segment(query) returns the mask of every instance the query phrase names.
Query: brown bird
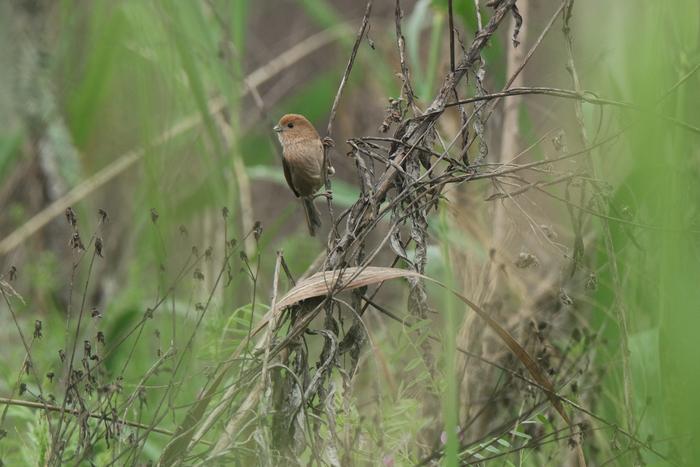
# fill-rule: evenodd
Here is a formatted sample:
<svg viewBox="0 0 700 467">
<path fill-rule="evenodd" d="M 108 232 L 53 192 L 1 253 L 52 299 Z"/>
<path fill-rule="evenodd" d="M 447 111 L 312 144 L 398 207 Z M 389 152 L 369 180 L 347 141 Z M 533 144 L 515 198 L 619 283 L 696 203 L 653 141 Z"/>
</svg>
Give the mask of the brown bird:
<svg viewBox="0 0 700 467">
<path fill-rule="evenodd" d="M 310 236 L 314 236 L 316 231 L 321 225 L 320 215 L 313 202 L 314 195 L 324 184 L 323 170 L 324 160 L 324 150 L 322 141 L 313 125 L 303 116 L 298 114 L 287 114 L 282 117 L 279 122 L 273 129 L 276 133 L 283 149 L 283 165 L 285 178 L 289 186 L 296 196 L 302 199 Z M 329 169 L 329 174 L 333 173 Z"/>
</svg>

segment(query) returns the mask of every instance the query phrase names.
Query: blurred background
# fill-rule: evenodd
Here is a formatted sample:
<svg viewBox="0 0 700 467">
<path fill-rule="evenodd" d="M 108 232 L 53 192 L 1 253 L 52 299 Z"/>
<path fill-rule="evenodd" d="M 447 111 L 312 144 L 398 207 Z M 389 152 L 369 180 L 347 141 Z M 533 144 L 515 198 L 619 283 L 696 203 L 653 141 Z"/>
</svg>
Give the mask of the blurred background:
<svg viewBox="0 0 700 467">
<path fill-rule="evenodd" d="M 63 402 L 65 367 L 61 352 L 83 354 L 84 340 L 103 352 L 98 387 L 119 384 L 113 402 L 127 418 L 173 431 L 211 373 L 243 341 L 270 305 L 276 251 L 281 250 L 292 275 L 299 278 L 325 250 L 330 225 L 326 203 L 319 200 L 325 226 L 318 237 L 308 237 L 300 204 L 285 184 L 273 126 L 284 113 L 304 113 L 325 137 L 329 113 L 366 7 L 358 0 L 47 1 L 13 0 L 0 3 L 0 279 L 4 282 L 0 313 L 0 411 L 0 465 L 43 465 L 52 439 L 42 411 L 6 400 Z M 422 326 L 443 342 L 416 342 L 406 324 L 373 312 L 364 317 L 369 336 L 358 368 L 340 395 L 338 465 L 413 465 L 444 449 L 447 413 L 456 413 L 461 461 L 506 465 L 577 465 L 569 441 L 580 438 L 589 465 L 667 465 L 697 459 L 698 371 L 694 347 L 700 322 L 699 272 L 700 6 L 694 1 L 579 1 L 574 4 L 569 44 L 558 0 L 519 0 L 523 20 L 518 48 L 511 47 L 515 18 L 507 18 L 482 54 L 484 91 L 499 92 L 524 60 L 527 64 L 511 86 L 536 86 L 587 91 L 614 104 L 602 105 L 543 95 L 510 96 L 494 106 L 469 154 L 489 171 L 489 164 L 527 164 L 579 151 L 578 155 L 505 178 L 479 180 L 448 187 L 438 210 L 429 216 L 428 274 L 486 308 L 533 355 L 554 381 L 558 392 L 587 410 L 567 409 L 583 435 L 572 435 L 541 392 L 496 366 L 445 349 L 446 342 L 524 375 L 524 370 L 482 321 L 438 286 L 427 286 L 431 312 Z M 367 38 L 362 41 L 334 122 L 333 199 L 336 216 L 359 198 L 358 173 L 345 140 L 362 136 L 392 136 L 380 129 L 393 100 L 403 98 L 393 1 L 374 1 Z M 429 105 L 449 71 L 448 0 L 400 1 L 411 80 L 421 110 Z M 69 435 L 64 463 L 141 464 L 158 461 L 169 436 L 150 432 L 137 451 L 120 458 L 120 450 L 96 436 L 89 455 Z M 493 14 L 484 1 L 453 1 L 458 53 Z M 246 427 L 227 461 L 274 463 L 268 438 L 253 437 L 258 421 Z M 406 287 L 399 282 L 382 287 L 376 299 L 400 317 L 406 316 Z M 459 130 L 460 114 L 452 108 L 441 119 L 437 130 L 450 141 Z M 472 74 L 460 87 L 463 99 L 481 91 Z M 387 246 L 373 263 L 390 267 L 394 254 Z M 185 358 L 161 365 L 161 356 L 173 347 Z M 177 384 L 162 405 L 162 387 Z M 310 463 L 312 454 L 297 452 L 299 463 Z M 374 241 L 382 239 L 388 227 L 380 223 Z M 95 407 L 111 407 L 95 392 Z M 318 354 L 323 339 L 308 344 Z M 281 292 L 292 287 L 291 281 L 281 280 Z M 91 255 L 98 241 L 103 257 Z M 149 320 L 143 316 L 166 302 Z M 333 464 L 332 457 L 312 461 Z"/>
</svg>

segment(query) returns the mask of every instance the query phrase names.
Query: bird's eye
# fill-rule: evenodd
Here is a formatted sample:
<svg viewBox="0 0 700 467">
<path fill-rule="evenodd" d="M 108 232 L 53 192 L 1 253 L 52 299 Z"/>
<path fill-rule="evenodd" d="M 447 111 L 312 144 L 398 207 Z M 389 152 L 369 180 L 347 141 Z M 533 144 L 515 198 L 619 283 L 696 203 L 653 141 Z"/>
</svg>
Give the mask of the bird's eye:
<svg viewBox="0 0 700 467">
<path fill-rule="evenodd" d="M 287 124 L 288 129 L 289 128 L 293 128 L 294 126 L 295 125 L 291 122 Z"/>
</svg>

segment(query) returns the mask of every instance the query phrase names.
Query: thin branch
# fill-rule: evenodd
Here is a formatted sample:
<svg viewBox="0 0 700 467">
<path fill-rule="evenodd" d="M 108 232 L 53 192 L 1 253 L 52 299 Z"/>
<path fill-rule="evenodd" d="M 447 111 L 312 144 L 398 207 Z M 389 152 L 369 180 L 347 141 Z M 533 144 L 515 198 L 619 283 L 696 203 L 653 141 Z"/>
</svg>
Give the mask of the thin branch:
<svg viewBox="0 0 700 467">
<path fill-rule="evenodd" d="M 329 118 L 326 134 L 327 137 L 332 138 L 333 131 L 333 125 L 336 115 L 338 105 L 354 63 L 356 56 L 369 22 L 373 1 L 369 0 L 367 3 L 361 25 L 357 33 L 356 38 L 350 56 L 334 99 Z"/>
<path fill-rule="evenodd" d="M 36 409 L 44 409 L 51 412 L 60 412 L 64 409 L 61 407 L 40 402 L 34 402 L 23 400 L 0 397 L 0 404 L 12 406 L 18 406 Z M 147 429 L 148 425 L 123 419 L 113 417 L 90 412 L 86 415 L 90 418 L 132 427 L 142 429 Z M 85 412 L 78 409 L 67 409 L 63 412 L 77 417 L 84 416 Z M 174 435 L 174 432 L 156 427 L 151 429 L 152 432 L 170 436 Z M 213 444 L 206 441 L 201 441 L 208 445 Z"/>
<path fill-rule="evenodd" d="M 455 71 L 455 51 L 454 32 L 453 5 L 453 0 L 448 0 L 448 20 L 449 34 L 450 56 L 450 71 L 453 72 Z"/>
<path fill-rule="evenodd" d="M 358 50 L 368 26 L 373 2 L 368 0 L 362 22 L 357 34 L 350 56 L 334 99 L 329 118 L 326 135 L 324 139 L 323 164 L 324 169 L 323 173 L 325 189 L 328 194 L 332 193 L 332 188 L 329 174 L 334 173 L 329 155 L 330 149 L 334 144 L 332 139 L 333 127 L 339 102 L 352 69 Z M 332 198 L 329 194 L 326 198 L 330 216 L 334 242 L 338 236 L 332 202 Z"/>
<path fill-rule="evenodd" d="M 643 112 L 653 112 L 653 109 L 639 106 L 631 103 L 604 98 L 597 97 L 595 93 L 591 91 L 583 90 L 578 91 L 547 87 L 518 87 L 495 93 L 463 99 L 446 104 L 445 107 L 451 107 L 475 102 L 497 100 L 506 97 L 525 95 L 545 95 L 569 99 L 577 100 L 596 105 L 618 107 Z M 700 127 L 697 127 L 676 118 L 661 114 L 653 113 L 653 115 L 663 120 L 681 127 L 694 133 L 700 134 Z"/>
<path fill-rule="evenodd" d="M 395 22 L 397 46 L 399 53 L 401 72 L 401 78 L 403 82 L 402 89 L 402 93 L 406 95 L 407 102 L 415 112 L 419 112 L 415 104 L 415 95 L 411 84 L 409 68 L 406 60 L 405 39 L 403 35 L 401 26 L 402 12 L 400 4 L 400 0 L 396 0 L 395 5 L 395 10 L 394 14 Z"/>
</svg>

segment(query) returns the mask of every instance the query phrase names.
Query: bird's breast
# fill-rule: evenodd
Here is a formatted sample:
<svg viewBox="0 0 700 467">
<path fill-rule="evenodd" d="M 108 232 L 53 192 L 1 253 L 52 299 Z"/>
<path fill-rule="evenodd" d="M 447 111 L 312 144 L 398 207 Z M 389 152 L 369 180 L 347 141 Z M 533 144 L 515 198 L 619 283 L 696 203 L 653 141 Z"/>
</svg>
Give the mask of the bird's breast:
<svg viewBox="0 0 700 467">
<path fill-rule="evenodd" d="M 307 140 L 284 145 L 284 157 L 288 164 L 290 170 L 294 185 L 300 196 L 309 196 L 314 194 L 323 184 L 322 170 L 323 164 L 323 148 L 320 140 Z"/>
</svg>

